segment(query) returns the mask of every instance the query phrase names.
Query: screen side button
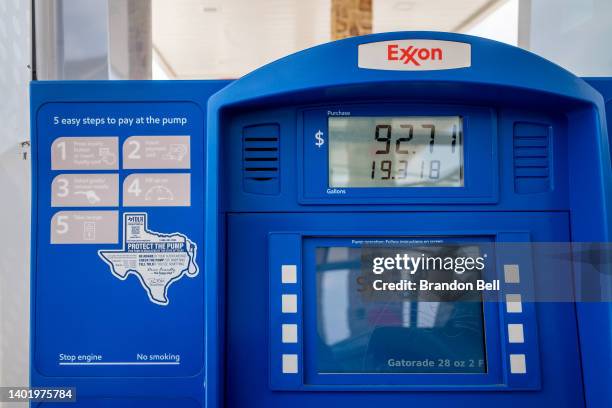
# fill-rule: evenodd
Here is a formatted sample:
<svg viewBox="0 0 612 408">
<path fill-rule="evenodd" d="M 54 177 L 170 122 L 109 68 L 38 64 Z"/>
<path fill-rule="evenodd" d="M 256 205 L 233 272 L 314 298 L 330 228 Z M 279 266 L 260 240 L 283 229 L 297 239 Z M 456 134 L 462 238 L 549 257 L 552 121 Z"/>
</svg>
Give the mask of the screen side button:
<svg viewBox="0 0 612 408">
<path fill-rule="evenodd" d="M 293 294 L 283 294 L 282 297 L 282 313 L 297 313 L 297 295 Z"/>
<path fill-rule="evenodd" d="M 297 343 L 298 341 L 298 328 L 297 324 L 282 324 L 282 342 L 287 344 L 292 343 Z"/>
<path fill-rule="evenodd" d="M 510 372 L 513 374 L 526 374 L 527 370 L 526 369 L 526 359 L 525 354 L 510 354 Z"/>
<path fill-rule="evenodd" d="M 504 277 L 505 283 L 520 283 L 519 266 L 520 265 L 512 264 L 506 264 L 508 265 L 504 265 Z"/>
<path fill-rule="evenodd" d="M 524 343 L 524 328 L 523 324 L 518 323 L 520 324 L 508 324 L 508 339 L 509 343 Z"/>
<path fill-rule="evenodd" d="M 297 374 L 298 372 L 298 355 L 296 354 L 283 354 L 282 357 L 282 372 L 285 374 Z"/>
<path fill-rule="evenodd" d="M 281 280 L 283 284 L 293 284 L 297 283 L 297 266 L 295 265 L 282 265 L 281 268 Z"/>
<path fill-rule="evenodd" d="M 522 302 L 521 295 L 519 294 L 506 294 L 506 307 L 507 313 L 522 313 Z"/>
</svg>

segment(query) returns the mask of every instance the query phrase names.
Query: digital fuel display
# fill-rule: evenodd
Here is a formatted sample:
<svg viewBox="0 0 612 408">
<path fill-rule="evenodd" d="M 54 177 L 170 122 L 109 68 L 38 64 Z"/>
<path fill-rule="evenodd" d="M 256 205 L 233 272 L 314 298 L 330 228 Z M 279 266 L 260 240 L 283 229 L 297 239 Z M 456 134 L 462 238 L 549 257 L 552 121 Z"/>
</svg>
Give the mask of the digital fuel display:
<svg viewBox="0 0 612 408">
<path fill-rule="evenodd" d="M 464 186 L 463 155 L 463 122 L 460 116 L 392 116 L 388 117 L 332 117 L 328 118 L 329 132 L 329 186 L 349 188 L 370 187 L 460 187 Z"/>
</svg>

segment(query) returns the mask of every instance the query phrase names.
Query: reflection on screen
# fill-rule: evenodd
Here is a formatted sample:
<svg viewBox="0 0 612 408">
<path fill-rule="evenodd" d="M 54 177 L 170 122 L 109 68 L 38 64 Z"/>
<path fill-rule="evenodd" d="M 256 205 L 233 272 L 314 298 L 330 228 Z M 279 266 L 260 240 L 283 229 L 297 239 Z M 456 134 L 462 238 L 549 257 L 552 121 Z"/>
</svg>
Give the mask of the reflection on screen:
<svg viewBox="0 0 612 408">
<path fill-rule="evenodd" d="M 363 253 L 371 248 L 343 247 L 320 247 L 316 249 L 317 323 L 318 337 L 317 368 L 320 373 L 486 373 L 482 300 L 480 293 L 459 295 L 451 298 L 444 296 L 437 297 L 431 293 L 411 293 L 407 295 L 374 296 L 365 289 L 362 264 L 367 257 Z M 415 254 L 425 250 L 447 256 L 450 252 L 478 255 L 479 247 L 470 246 L 414 248 Z M 441 271 L 427 271 L 427 278 L 439 281 L 452 278 Z M 480 271 L 462 275 L 463 280 L 480 279 Z M 423 272 L 419 271 L 411 279 L 423 278 Z M 473 297 L 466 300 L 460 296 Z"/>
</svg>

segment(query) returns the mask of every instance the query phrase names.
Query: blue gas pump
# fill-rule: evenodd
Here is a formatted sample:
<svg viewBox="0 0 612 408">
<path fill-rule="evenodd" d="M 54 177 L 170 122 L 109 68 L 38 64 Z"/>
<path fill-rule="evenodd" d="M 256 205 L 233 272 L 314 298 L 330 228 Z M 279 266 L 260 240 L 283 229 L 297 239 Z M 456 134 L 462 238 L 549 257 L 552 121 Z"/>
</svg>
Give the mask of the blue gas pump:
<svg viewBox="0 0 612 408">
<path fill-rule="evenodd" d="M 551 246 L 609 242 L 611 171 L 604 97 L 584 80 L 529 52 L 496 42 L 463 35 L 426 32 L 398 32 L 352 38 L 314 47 L 271 63 L 235 81 L 33 83 L 32 88 L 33 169 L 32 300 L 32 386 L 75 386 L 78 406 L 280 407 L 404 405 L 563 406 L 611 406 L 612 319 L 607 274 L 578 276 L 574 263 L 540 255 Z M 590 285 L 602 292 L 599 300 L 578 298 L 573 292 Z M 539 301 L 552 279 L 560 296 Z"/>
</svg>

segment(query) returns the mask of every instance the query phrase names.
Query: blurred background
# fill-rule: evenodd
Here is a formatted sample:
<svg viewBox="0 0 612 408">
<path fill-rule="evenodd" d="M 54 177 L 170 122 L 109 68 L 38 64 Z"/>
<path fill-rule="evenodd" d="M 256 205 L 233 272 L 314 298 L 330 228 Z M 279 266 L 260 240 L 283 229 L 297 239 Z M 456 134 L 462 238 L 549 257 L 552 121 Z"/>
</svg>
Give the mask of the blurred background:
<svg viewBox="0 0 612 408">
<path fill-rule="evenodd" d="M 612 1 L 608 0 L 0 0 L 0 116 L 0 192 L 2 196 L 0 216 L 0 386 L 22 386 L 28 384 L 29 322 L 29 234 L 30 174 L 28 85 L 31 80 L 187 79 L 216 79 L 237 78 L 262 65 L 296 51 L 332 40 L 369 33 L 403 30 L 424 30 L 447 31 L 477 35 L 525 48 L 555 62 L 580 76 L 612 76 L 612 49 L 609 44 L 612 34 Z"/>
<path fill-rule="evenodd" d="M 612 53 L 596 52 L 612 34 L 612 26 L 607 23 L 612 13 L 612 2 L 607 0 L 293 0 L 45 0 L 34 2 L 36 77 L 40 79 L 201 79 L 237 78 L 275 59 L 318 44 L 350 36 L 381 32 L 408 30 L 447 31 L 477 35 L 526 48 L 556 62 L 581 76 L 612 74 Z"/>
</svg>

